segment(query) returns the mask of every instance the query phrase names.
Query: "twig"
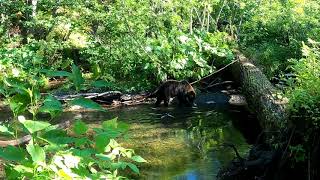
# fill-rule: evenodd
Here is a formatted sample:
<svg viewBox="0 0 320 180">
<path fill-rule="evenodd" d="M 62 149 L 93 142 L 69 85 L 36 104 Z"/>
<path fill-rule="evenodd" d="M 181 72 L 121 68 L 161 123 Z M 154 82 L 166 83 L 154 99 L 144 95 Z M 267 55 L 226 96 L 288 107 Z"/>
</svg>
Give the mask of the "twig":
<svg viewBox="0 0 320 180">
<path fill-rule="evenodd" d="M 235 83 L 232 81 L 226 81 L 218 83 L 216 83 L 208 86 L 205 88 L 209 88 L 221 85 Z"/>
<path fill-rule="evenodd" d="M 225 69 L 229 66 L 233 64 L 239 60 L 235 60 L 225 66 L 214 72 L 198 80 L 191 83 L 189 84 L 194 84 L 198 82 L 211 76 L 220 72 Z"/>
<path fill-rule="evenodd" d="M 292 130 L 291 134 L 286 147 L 282 155 L 281 159 L 282 161 L 284 157 L 287 152 L 288 148 L 290 145 L 292 138 L 294 134 L 295 130 L 296 127 L 294 126 Z"/>
<path fill-rule="evenodd" d="M 223 146 L 227 146 L 232 148 L 234 151 L 236 155 L 236 156 L 243 165 L 244 165 L 244 158 L 241 157 L 237 149 L 234 144 L 228 143 L 223 143 Z"/>
</svg>

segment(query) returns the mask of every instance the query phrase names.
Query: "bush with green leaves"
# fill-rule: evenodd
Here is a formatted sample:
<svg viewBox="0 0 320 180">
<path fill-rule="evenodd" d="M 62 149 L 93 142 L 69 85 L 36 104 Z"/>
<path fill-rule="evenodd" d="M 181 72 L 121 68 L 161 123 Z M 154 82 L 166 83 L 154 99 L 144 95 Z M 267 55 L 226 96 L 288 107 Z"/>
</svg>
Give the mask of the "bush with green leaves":
<svg viewBox="0 0 320 180">
<path fill-rule="evenodd" d="M 308 121 L 307 124 L 314 126 L 318 128 L 320 127 L 320 73 L 320 48 L 319 43 L 309 39 L 308 46 L 304 44 L 302 50 L 304 58 L 297 60 L 292 60 L 293 65 L 293 69 L 297 77 L 295 86 L 288 92 L 290 100 L 289 107 L 291 111 L 291 115 L 293 119 Z"/>
<path fill-rule="evenodd" d="M 39 120 L 39 113 L 46 113 L 50 115 L 51 119 L 60 115 L 63 110 L 63 105 L 54 97 L 50 95 L 46 96 L 41 96 L 39 88 L 35 80 L 31 79 L 27 82 L 12 78 L 4 78 L 5 87 L 1 88 L 1 93 L 6 97 L 6 101 L 14 115 L 13 119 L 7 124 L 2 123 L 0 126 L 0 133 L 9 137 L 17 138 L 23 136 L 31 139 L 25 147 L 22 143 L 19 147 L 8 145 L 0 149 L 0 157 L 4 160 L 3 164 L 5 167 L 6 179 L 49 179 L 61 178 L 64 179 L 99 179 L 103 178 L 108 179 L 123 179 L 121 171 L 127 168 L 131 169 L 135 173 L 140 173 L 134 162 L 147 162 L 141 157 L 136 155 L 133 150 L 124 148 L 117 143 L 115 139 L 124 136 L 128 129 L 128 125 L 117 121 L 117 118 L 107 121 L 102 122 L 101 128 L 90 128 L 84 122 L 77 120 L 73 125 L 72 130 L 59 129 L 59 125 L 54 126 L 47 122 Z M 105 111 L 100 105 L 88 99 L 82 98 L 78 98 L 69 102 L 70 105 L 75 105 L 94 110 Z M 73 73 L 79 75 L 80 71 L 75 65 Z M 27 119 L 29 116 L 26 112 L 32 113 L 31 119 Z M 78 79 L 72 82 L 78 83 Z M 72 73 L 68 74 L 72 77 Z"/>
<path fill-rule="evenodd" d="M 93 128 L 94 133 L 91 138 L 87 136 L 89 128 L 84 122 L 78 120 L 74 123 L 71 133 L 64 130 L 58 129 L 47 122 L 27 120 L 23 116 L 19 116 L 18 119 L 26 133 L 32 136 L 31 141 L 27 144 L 25 148 L 21 147 L 8 146 L 4 148 L 0 148 L 0 156 L 4 161 L 6 175 L 6 179 L 22 179 L 26 178 L 39 179 L 53 179 L 57 178 L 68 179 L 99 179 L 103 178 L 108 179 L 122 179 L 126 178 L 121 175 L 121 171 L 127 168 L 131 169 L 135 173 L 139 173 L 139 169 L 134 163 L 146 162 L 143 158 L 135 154 L 134 150 L 124 148 L 118 144 L 114 139 L 123 135 L 128 129 L 127 125 L 120 122 L 115 119 L 103 122 L 101 128 Z M 7 133 L 12 134 L 6 126 L 0 126 L 2 131 Z"/>
<path fill-rule="evenodd" d="M 256 63 L 262 65 L 261 67 L 268 76 L 271 77 L 275 74 L 280 74 L 281 71 L 286 71 L 287 66 L 290 65 L 289 59 L 294 58 L 299 59 L 302 57 L 301 50 L 301 43 L 302 41 L 306 42 L 308 38 L 314 39 L 319 41 L 320 34 L 319 21 L 318 22 L 320 3 L 316 0 L 307 1 L 295 0 L 291 0 L 287 1 L 274 1 L 270 2 L 266 1 L 261 1 L 258 3 L 255 1 L 248 1 L 244 3 L 244 14 L 241 14 L 242 22 L 240 27 L 240 33 L 239 35 L 241 48 L 246 51 L 248 56 L 254 59 Z"/>
<path fill-rule="evenodd" d="M 2 41 L 0 45 L 0 59 L 8 60 L 27 71 L 36 74 L 42 69 L 71 71 L 71 64 L 75 64 L 87 72 L 92 72 L 95 79 L 102 78 L 117 88 L 125 85 L 128 90 L 141 90 L 168 78 L 196 80 L 214 71 L 216 64 L 212 64 L 213 61 L 223 64 L 225 60 L 230 60 L 232 47 L 226 38 L 227 34 L 216 32 L 216 18 L 210 18 L 210 14 L 219 14 L 223 2 L 212 0 L 202 1 L 198 0 L 188 3 L 180 0 L 171 2 L 154 1 L 150 2 L 146 0 L 137 2 L 132 0 L 116 1 L 107 1 L 103 2 L 98 0 L 88 1 L 77 0 L 77 5 L 64 0 L 54 3 L 50 1 L 38 1 L 35 16 L 32 15 L 32 5 L 20 0 L 15 3 L 5 1 L 1 3 L 0 8 L 5 7 L 2 14 L 3 25 L 0 34 L 7 41 Z"/>
</svg>

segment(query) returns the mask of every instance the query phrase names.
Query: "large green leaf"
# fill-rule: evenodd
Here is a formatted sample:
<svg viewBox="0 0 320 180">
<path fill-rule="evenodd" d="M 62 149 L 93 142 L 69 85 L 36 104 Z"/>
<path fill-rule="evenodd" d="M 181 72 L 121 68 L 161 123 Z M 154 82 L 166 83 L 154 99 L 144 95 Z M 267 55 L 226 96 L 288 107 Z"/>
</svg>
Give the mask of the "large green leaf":
<svg viewBox="0 0 320 180">
<path fill-rule="evenodd" d="M 89 99 L 87 99 L 82 97 L 80 98 L 75 99 L 70 102 L 71 105 L 76 105 L 80 106 L 84 108 L 96 110 L 103 111 L 104 111 L 106 110 L 102 108 L 102 106 Z"/>
<path fill-rule="evenodd" d="M 34 145 L 31 140 L 31 142 L 27 145 L 26 149 L 29 154 L 30 154 L 32 159 L 34 163 L 40 164 L 44 164 L 45 163 L 46 155 L 44 149 L 38 145 Z"/>
<path fill-rule="evenodd" d="M 60 114 L 63 110 L 62 104 L 57 99 L 50 95 L 48 96 L 47 96 L 42 107 L 40 107 L 39 111 L 41 112 L 45 112 L 50 114 L 52 118 Z"/>
<path fill-rule="evenodd" d="M 81 135 L 86 133 L 88 129 L 87 125 L 82 121 L 80 120 L 78 120 L 74 123 L 73 130 L 77 135 Z"/>
<path fill-rule="evenodd" d="M 47 122 L 39 121 L 25 120 L 23 116 L 22 118 L 18 118 L 18 119 L 24 126 L 31 134 L 38 131 L 42 130 L 50 126 L 51 124 Z"/>
<path fill-rule="evenodd" d="M 135 164 L 129 163 L 127 163 L 127 164 L 133 172 L 134 172 L 138 174 L 140 173 L 138 168 Z"/>
<path fill-rule="evenodd" d="M 20 162 L 24 160 L 26 155 L 26 153 L 22 148 L 18 148 L 13 146 L 8 146 L 4 148 L 0 148 L 0 156 L 1 158 L 6 160 Z"/>
<path fill-rule="evenodd" d="M 111 138 L 109 135 L 110 134 L 105 133 L 102 133 L 98 134 L 95 138 L 95 146 L 97 150 L 97 151 L 102 153 L 104 152 L 106 147 L 109 143 Z"/>
</svg>

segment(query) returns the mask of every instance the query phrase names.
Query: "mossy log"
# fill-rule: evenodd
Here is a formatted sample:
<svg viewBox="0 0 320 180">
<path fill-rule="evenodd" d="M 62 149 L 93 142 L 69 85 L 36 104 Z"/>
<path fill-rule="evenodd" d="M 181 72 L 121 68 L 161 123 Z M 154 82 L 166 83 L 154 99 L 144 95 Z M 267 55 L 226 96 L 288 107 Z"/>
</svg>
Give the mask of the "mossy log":
<svg viewBox="0 0 320 180">
<path fill-rule="evenodd" d="M 236 52 L 237 62 L 231 65 L 230 69 L 232 74 L 234 78 L 240 85 L 248 103 L 250 109 L 256 114 L 259 121 L 262 127 L 266 131 L 279 131 L 284 123 L 287 123 L 287 115 L 285 107 L 287 102 L 286 98 L 282 98 L 264 74 L 240 52 Z"/>
</svg>

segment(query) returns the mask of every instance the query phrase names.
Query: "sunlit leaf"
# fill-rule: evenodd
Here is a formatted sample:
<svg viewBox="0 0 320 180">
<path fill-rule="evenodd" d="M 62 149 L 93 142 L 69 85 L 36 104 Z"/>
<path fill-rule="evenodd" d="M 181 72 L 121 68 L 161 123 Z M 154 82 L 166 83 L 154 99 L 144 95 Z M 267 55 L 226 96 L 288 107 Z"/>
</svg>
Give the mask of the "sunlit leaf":
<svg viewBox="0 0 320 180">
<path fill-rule="evenodd" d="M 32 134 L 33 133 L 44 129 L 50 126 L 51 124 L 47 122 L 39 121 L 26 120 L 22 118 L 18 119 L 20 123 L 22 123 L 27 130 Z"/>
<path fill-rule="evenodd" d="M 33 172 L 33 169 L 29 167 L 22 165 L 17 165 L 13 167 L 15 168 L 14 169 L 20 173 L 29 173 L 30 176 Z"/>
<path fill-rule="evenodd" d="M 26 148 L 26 149 L 31 156 L 32 159 L 34 163 L 41 164 L 45 164 L 45 160 L 46 156 L 44 149 L 38 145 L 34 145 L 33 143 L 29 143 Z"/>
<path fill-rule="evenodd" d="M 14 133 L 8 129 L 8 127 L 1 125 L 0 126 L 0 132 L 6 134 L 14 135 Z"/>
<path fill-rule="evenodd" d="M 73 178 L 66 173 L 63 169 L 61 169 L 58 171 L 58 175 L 61 177 L 65 180 L 72 180 Z"/>
<path fill-rule="evenodd" d="M 107 130 L 108 129 L 116 129 L 118 125 L 118 117 L 116 117 L 110 120 L 104 121 L 102 124 L 103 129 Z"/>
<path fill-rule="evenodd" d="M 140 156 L 134 156 L 130 158 L 135 161 L 140 163 L 144 162 L 148 162 Z"/>
<path fill-rule="evenodd" d="M 71 105 L 76 105 L 80 106 L 84 108 L 96 110 L 102 111 L 106 111 L 102 108 L 102 106 L 89 99 L 87 99 L 82 97 L 80 98 L 75 99 L 70 102 Z"/>
<path fill-rule="evenodd" d="M 112 131 L 124 132 L 128 130 L 129 129 L 129 125 L 128 124 L 123 122 L 119 122 L 117 116 L 116 118 L 109 120 L 103 122 L 102 125 L 103 129 L 106 131 L 110 131 L 114 130 Z"/>
</svg>

